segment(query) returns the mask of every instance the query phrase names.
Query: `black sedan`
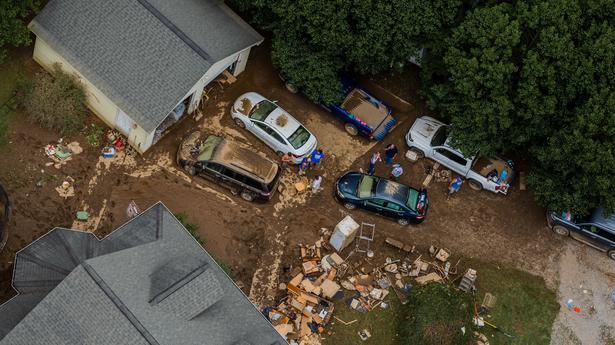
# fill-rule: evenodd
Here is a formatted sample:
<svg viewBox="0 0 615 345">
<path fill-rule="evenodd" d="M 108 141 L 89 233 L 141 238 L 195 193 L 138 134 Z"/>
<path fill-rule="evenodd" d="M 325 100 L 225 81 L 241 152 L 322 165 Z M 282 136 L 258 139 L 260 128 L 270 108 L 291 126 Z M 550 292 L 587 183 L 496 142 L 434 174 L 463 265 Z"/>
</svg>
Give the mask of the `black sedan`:
<svg viewBox="0 0 615 345">
<path fill-rule="evenodd" d="M 353 209 L 360 207 L 380 214 L 389 217 L 397 219 L 398 223 L 402 225 L 406 225 L 410 223 L 421 223 L 426 217 L 428 207 L 427 190 L 419 190 L 384 178 L 373 176 L 358 172 L 348 172 L 337 180 L 336 185 L 336 198 L 342 202 L 347 209 Z"/>
</svg>

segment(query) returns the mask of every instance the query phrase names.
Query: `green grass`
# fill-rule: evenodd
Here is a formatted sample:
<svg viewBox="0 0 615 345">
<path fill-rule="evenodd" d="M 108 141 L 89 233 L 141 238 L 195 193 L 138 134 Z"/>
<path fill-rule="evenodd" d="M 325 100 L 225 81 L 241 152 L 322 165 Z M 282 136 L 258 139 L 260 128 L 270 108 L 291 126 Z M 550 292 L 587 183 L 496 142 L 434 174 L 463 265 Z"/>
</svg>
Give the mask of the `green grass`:
<svg viewBox="0 0 615 345">
<path fill-rule="evenodd" d="M 493 264 L 477 261 L 466 263 L 478 271 L 477 287 L 478 292 L 475 298 L 472 294 L 464 294 L 451 287 L 431 284 L 421 287 L 415 283 L 407 304 L 402 307 L 392 290 L 386 300 L 390 305 L 389 309 L 383 310 L 379 308 L 364 314 L 351 310 L 342 302 L 336 303 L 334 315 L 346 321 L 359 320 L 351 325 L 346 326 L 337 321 L 326 328 L 333 333 L 325 338 L 324 345 L 346 345 L 362 343 L 357 335 L 357 331 L 367 328 L 371 330 L 372 336 L 365 344 L 399 345 L 422 344 L 474 344 L 473 337 L 469 336 L 475 330 L 471 323 L 474 299 L 479 307 L 486 291 L 496 296 L 498 301 L 485 319 L 515 336 L 511 340 L 487 326 L 476 329 L 488 336 L 490 344 L 533 345 L 549 345 L 551 328 L 559 309 L 555 293 L 547 289 L 543 279 L 514 269 L 500 268 Z M 460 328 L 466 326 L 466 336 L 463 338 Z"/>
<path fill-rule="evenodd" d="M 332 336 L 327 336 L 323 344 L 328 345 L 364 344 L 368 345 L 373 344 L 383 344 L 383 339 L 397 339 L 397 329 L 391 326 L 397 324 L 398 320 L 404 317 L 402 307 L 393 292 L 386 297 L 386 301 L 389 305 L 387 309 L 383 309 L 379 307 L 372 311 L 367 313 L 360 313 L 352 309 L 345 303 L 345 299 L 340 301 L 335 304 L 334 316 L 346 322 L 350 322 L 356 319 L 357 321 L 350 325 L 345 325 L 332 317 L 333 325 L 327 328 L 334 333 Z M 367 328 L 373 336 L 362 343 L 357 332 Z M 348 297 L 353 295 L 347 292 Z"/>
<path fill-rule="evenodd" d="M 13 114 L 17 104 L 17 99 L 12 97 L 22 77 L 20 72 L 23 67 L 23 63 L 18 54 L 13 54 L 11 53 L 3 64 L 0 65 L 0 93 L 0 147 L 6 144 L 10 118 Z"/>
<path fill-rule="evenodd" d="M 488 314 L 492 317 L 485 319 L 516 337 L 511 340 L 502 334 L 485 329 L 485 334 L 489 334 L 492 344 L 539 345 L 549 345 L 551 328 L 559 310 L 555 292 L 547 289 L 543 279 L 514 269 L 506 268 L 498 268 L 491 264 L 480 262 L 473 262 L 472 267 L 478 270 L 477 289 L 479 290 L 477 301 L 479 306 L 486 291 L 496 296 L 497 300 L 493 309 Z"/>
<path fill-rule="evenodd" d="M 174 215 L 186 229 L 197 241 L 201 246 L 205 244 L 206 240 L 201 237 L 198 232 L 199 228 L 198 224 L 193 223 L 189 223 L 187 214 L 183 212 L 179 212 L 174 214 Z M 222 269 L 227 275 L 232 276 L 232 269 L 230 265 L 226 262 L 220 258 L 212 254 L 210 254 L 214 260 Z"/>
</svg>

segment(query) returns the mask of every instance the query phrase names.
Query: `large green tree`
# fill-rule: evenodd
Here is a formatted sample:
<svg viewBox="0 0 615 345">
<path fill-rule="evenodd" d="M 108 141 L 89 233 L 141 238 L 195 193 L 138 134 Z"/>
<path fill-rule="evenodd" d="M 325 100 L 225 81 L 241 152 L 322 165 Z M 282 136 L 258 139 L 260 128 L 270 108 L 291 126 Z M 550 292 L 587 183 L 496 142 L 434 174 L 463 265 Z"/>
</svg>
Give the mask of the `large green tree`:
<svg viewBox="0 0 615 345">
<path fill-rule="evenodd" d="M 7 45 L 18 46 L 25 45 L 30 43 L 30 34 L 27 25 L 27 20 L 39 7 L 42 1 L 38 0 L 0 0 L 0 63 L 6 58 L 6 51 L 5 49 Z"/>
<path fill-rule="evenodd" d="M 428 47 L 432 38 L 441 37 L 444 28 L 451 25 L 461 6 L 461 0 L 420 0 L 416 1 L 396 0 L 383 1 L 371 0 L 360 1 L 348 0 L 304 0 L 300 1 L 286 0 L 233 0 L 233 4 L 254 20 L 255 24 L 272 32 L 272 58 L 274 63 L 292 83 L 298 86 L 312 99 L 328 103 L 338 100 L 340 87 L 338 76 L 341 71 L 350 71 L 362 73 L 375 73 L 395 68 L 402 68 L 421 47 Z"/>
<path fill-rule="evenodd" d="M 615 3 L 610 0 L 542 0 L 481 6 L 470 10 L 450 37 L 443 41 L 446 47 L 442 59 L 444 68 L 440 70 L 429 70 L 427 95 L 431 106 L 436 109 L 453 124 L 451 132 L 457 144 L 466 152 L 480 151 L 487 154 L 506 152 L 528 158 L 532 167 L 528 181 L 540 203 L 549 208 L 585 213 L 592 207 L 603 206 L 609 211 L 615 211 L 615 157 L 613 153 L 615 146 L 615 31 Z"/>
</svg>

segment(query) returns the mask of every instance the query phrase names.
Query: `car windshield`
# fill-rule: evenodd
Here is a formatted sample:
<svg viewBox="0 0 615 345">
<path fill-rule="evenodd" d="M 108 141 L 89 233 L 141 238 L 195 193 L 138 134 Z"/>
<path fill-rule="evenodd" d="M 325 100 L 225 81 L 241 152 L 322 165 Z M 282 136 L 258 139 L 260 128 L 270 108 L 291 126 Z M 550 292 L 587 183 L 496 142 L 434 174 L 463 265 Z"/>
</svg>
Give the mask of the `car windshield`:
<svg viewBox="0 0 615 345">
<path fill-rule="evenodd" d="M 367 198 L 373 196 L 376 186 L 376 178 L 372 176 L 368 175 L 363 175 L 359 184 L 357 192 L 357 196 L 360 198 Z"/>
<path fill-rule="evenodd" d="M 310 132 L 308 132 L 306 128 L 300 125 L 299 126 L 295 132 L 287 139 L 290 143 L 295 149 L 299 149 L 301 147 L 307 142 L 310 137 Z"/>
<path fill-rule="evenodd" d="M 249 117 L 256 120 L 260 121 L 264 121 L 271 112 L 277 108 L 277 105 L 267 100 L 262 100 L 264 101 L 259 102 L 252 110 Z"/>
<path fill-rule="evenodd" d="M 414 189 L 410 188 L 409 190 L 407 203 L 406 204 L 409 208 L 415 211 L 416 211 L 420 192 Z"/>
<path fill-rule="evenodd" d="M 433 137 L 431 142 L 431 146 L 443 146 L 447 138 L 448 127 L 443 125 L 436 132 Z"/>
</svg>

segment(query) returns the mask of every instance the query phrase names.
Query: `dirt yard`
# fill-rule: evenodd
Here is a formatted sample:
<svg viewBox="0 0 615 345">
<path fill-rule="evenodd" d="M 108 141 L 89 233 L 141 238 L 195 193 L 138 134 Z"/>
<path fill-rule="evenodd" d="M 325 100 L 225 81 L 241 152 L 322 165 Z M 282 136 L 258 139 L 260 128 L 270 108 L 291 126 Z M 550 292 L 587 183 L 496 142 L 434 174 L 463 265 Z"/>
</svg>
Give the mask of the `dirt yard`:
<svg viewBox="0 0 615 345">
<path fill-rule="evenodd" d="M 192 116 L 183 120 L 148 153 L 137 157 L 122 155 L 110 160 L 99 157 L 99 149 L 86 146 L 83 136 L 69 139 L 80 143 L 84 151 L 60 167 L 49 166 L 43 150 L 46 143 L 58 141 L 58 136 L 16 116 L 11 123 L 10 143 L 1 149 L 0 179 L 14 202 L 7 246 L 0 256 L 0 300 L 5 300 L 13 294 L 9 284 L 15 252 L 54 227 L 70 227 L 84 229 L 103 236 L 127 220 L 126 207 L 132 199 L 143 210 L 161 199 L 174 212 L 185 212 L 191 222 L 199 225 L 205 248 L 232 268 L 234 278 L 256 305 L 265 305 L 275 300 L 279 283 L 287 280 L 291 268 L 289 264 L 299 243 L 314 243 L 323 228 L 331 229 L 349 212 L 334 200 L 332 189 L 335 179 L 346 170 L 366 169 L 370 153 L 393 141 L 400 149 L 398 160 L 406 170 L 400 181 L 418 187 L 426 176 L 425 169 L 432 164 L 424 159 L 413 165 L 402 157 L 406 147 L 403 138 L 415 117 L 427 113 L 421 104 L 408 105 L 394 96 L 384 100 L 394 107 L 399 124 L 383 142 L 377 143 L 348 136 L 340 123 L 324 110 L 301 95 L 289 93 L 279 79 L 263 46 L 253 51 L 247 69 L 236 82 L 219 90 L 212 90 L 202 112 L 204 117 L 196 122 Z M 376 224 L 375 251 L 388 235 L 424 247 L 432 244 L 449 249 L 458 255 L 513 267 L 543 277 L 551 289 L 558 291 L 560 301 L 573 297 L 577 284 L 589 284 L 591 280 L 606 282 L 591 287 L 597 312 L 581 320 L 568 314 L 564 304 L 557 322 L 573 333 L 567 339 L 578 337 L 584 345 L 589 338 L 582 334 L 599 334 L 600 329 L 615 330 L 614 305 L 604 298 L 607 288 L 615 288 L 613 263 L 603 258 L 604 254 L 588 249 L 579 256 L 571 253 L 571 240 L 559 238 L 546 228 L 543 210 L 534 204 L 531 192 L 515 190 L 507 197 L 470 190 L 465 184 L 458 194 L 446 200 L 446 183 L 433 181 L 429 186 L 430 207 L 426 222 L 417 226 L 401 226 L 396 223 L 362 211 L 350 212 L 356 220 Z M 267 204 L 248 203 L 216 185 L 202 179 L 190 177 L 174 164 L 175 153 L 182 138 L 196 129 L 229 137 L 275 159 L 274 153 L 248 132 L 237 127 L 230 118 L 229 107 L 238 96 L 247 91 L 256 91 L 273 100 L 306 125 L 317 137 L 321 147 L 327 155 L 321 168 L 308 175 L 322 174 L 324 190 L 316 194 L 295 194 L 292 185 L 297 178 L 294 169 L 283 176 L 282 184 L 286 188 Z M 75 195 L 66 199 L 61 198 L 55 190 L 69 176 L 74 179 Z M 91 218 L 86 222 L 75 221 L 75 213 L 81 210 L 87 210 Z M 382 164 L 377 167 L 376 175 L 388 176 L 387 168 Z M 580 282 L 578 274 L 583 274 L 585 283 Z"/>
</svg>

